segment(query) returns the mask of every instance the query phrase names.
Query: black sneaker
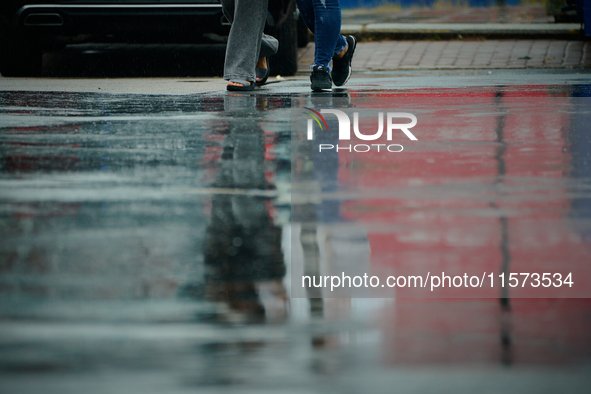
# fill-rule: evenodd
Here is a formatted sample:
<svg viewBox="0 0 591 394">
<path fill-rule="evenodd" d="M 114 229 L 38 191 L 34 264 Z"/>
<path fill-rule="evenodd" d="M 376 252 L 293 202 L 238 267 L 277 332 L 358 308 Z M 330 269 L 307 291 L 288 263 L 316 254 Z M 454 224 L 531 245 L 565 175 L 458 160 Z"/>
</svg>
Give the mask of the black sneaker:
<svg viewBox="0 0 591 394">
<path fill-rule="evenodd" d="M 332 78 L 336 86 L 341 86 L 345 84 L 349 79 L 351 75 L 352 70 L 351 63 L 353 55 L 355 51 L 356 45 L 356 40 L 354 36 L 349 35 L 345 37 L 347 42 L 348 48 L 346 54 L 341 58 L 333 57 L 333 63 Z"/>
<path fill-rule="evenodd" d="M 312 73 L 310 77 L 311 83 L 311 87 L 312 91 L 332 90 L 332 79 L 330 74 L 327 68 L 322 66 L 315 65 L 313 68 Z"/>
</svg>

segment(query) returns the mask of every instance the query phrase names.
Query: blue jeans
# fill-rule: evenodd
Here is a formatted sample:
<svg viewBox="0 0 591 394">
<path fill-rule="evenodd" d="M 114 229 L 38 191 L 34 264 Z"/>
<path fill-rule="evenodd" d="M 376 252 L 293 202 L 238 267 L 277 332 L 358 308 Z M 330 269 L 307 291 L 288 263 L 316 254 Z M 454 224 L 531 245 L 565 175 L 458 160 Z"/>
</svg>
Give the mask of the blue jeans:
<svg viewBox="0 0 591 394">
<path fill-rule="evenodd" d="M 297 0 L 297 4 L 303 19 L 308 28 L 314 33 L 315 41 L 315 65 L 326 67 L 330 70 L 329 64 L 333 56 L 343 51 L 347 45 L 346 39 L 340 34 L 341 24 L 341 12 L 339 0 Z"/>
</svg>

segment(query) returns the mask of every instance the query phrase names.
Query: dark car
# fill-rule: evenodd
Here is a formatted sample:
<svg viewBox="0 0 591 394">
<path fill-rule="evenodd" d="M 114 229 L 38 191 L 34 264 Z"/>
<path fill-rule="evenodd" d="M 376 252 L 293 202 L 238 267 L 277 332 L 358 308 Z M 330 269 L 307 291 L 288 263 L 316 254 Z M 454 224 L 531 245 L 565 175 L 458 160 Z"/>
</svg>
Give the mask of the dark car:
<svg viewBox="0 0 591 394">
<path fill-rule="evenodd" d="M 5 76 L 33 76 L 41 74 L 43 51 L 58 49 L 72 43 L 104 42 L 123 43 L 199 43 L 204 41 L 204 35 L 228 35 L 229 25 L 223 16 L 221 6 L 217 0 L 28 0 L 0 0 L 0 73 Z M 293 75 L 297 70 L 298 27 L 305 28 L 298 20 L 298 14 L 294 0 L 269 0 L 269 10 L 266 32 L 278 38 L 280 45 L 279 51 L 273 58 L 272 65 L 274 74 Z M 299 34 L 301 44 L 308 31 Z"/>
</svg>

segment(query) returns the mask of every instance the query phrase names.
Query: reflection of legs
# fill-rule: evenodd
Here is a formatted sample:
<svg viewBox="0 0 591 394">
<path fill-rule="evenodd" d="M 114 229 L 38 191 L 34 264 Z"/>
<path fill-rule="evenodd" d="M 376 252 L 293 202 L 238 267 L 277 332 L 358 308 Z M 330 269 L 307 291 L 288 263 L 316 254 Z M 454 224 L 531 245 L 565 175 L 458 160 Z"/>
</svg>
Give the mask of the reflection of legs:
<svg viewBox="0 0 591 394">
<path fill-rule="evenodd" d="M 251 82 L 255 82 L 255 66 L 259 58 L 259 53 L 269 55 L 277 51 L 277 41 L 273 38 L 263 34 L 267 11 L 267 0 L 221 0 L 224 14 L 232 23 L 227 45 L 224 72 L 224 79 L 243 79 Z"/>
<path fill-rule="evenodd" d="M 300 239 L 304 255 L 304 276 L 309 277 L 313 280 L 320 277 L 320 253 L 317 240 L 317 227 L 313 223 L 312 225 L 302 224 L 300 235 Z M 310 311 L 313 316 L 323 316 L 323 301 L 321 288 L 314 287 L 312 282 L 312 287 L 306 286 L 306 292 L 310 302 Z M 314 209 L 311 206 L 305 208 Z"/>
<path fill-rule="evenodd" d="M 247 196 L 237 193 L 233 195 L 218 194 L 212 198 L 211 216 L 206 230 L 205 253 L 204 260 L 206 268 L 206 294 L 214 300 L 225 302 L 232 311 L 240 313 L 242 317 L 257 321 L 264 318 L 266 312 L 258 291 L 259 283 L 267 283 L 270 290 L 279 297 L 283 305 L 286 299 L 285 292 L 280 282 L 286 272 L 281 247 L 281 229 L 273 224 L 269 212 L 268 201 L 265 197 Z M 266 187 L 265 166 L 264 158 L 265 150 L 264 132 L 253 118 L 248 121 L 231 119 L 228 125 L 230 132 L 225 142 L 215 185 L 222 188 L 243 189 L 262 189 Z M 227 108 L 232 106 L 234 99 L 240 99 L 237 108 L 247 112 L 255 106 L 250 96 L 236 96 L 228 95 Z"/>
</svg>

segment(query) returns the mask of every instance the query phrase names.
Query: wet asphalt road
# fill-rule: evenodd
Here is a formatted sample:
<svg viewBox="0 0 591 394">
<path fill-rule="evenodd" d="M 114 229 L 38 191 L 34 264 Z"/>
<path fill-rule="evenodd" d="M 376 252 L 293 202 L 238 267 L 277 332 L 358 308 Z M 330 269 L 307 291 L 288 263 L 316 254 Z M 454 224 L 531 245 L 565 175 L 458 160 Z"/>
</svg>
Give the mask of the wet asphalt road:
<svg viewBox="0 0 591 394">
<path fill-rule="evenodd" d="M 221 79 L 190 85 L 180 78 L 152 82 L 91 80 L 105 89 L 89 90 L 86 80 L 0 80 L 0 385 L 5 393 L 208 392 L 393 392 L 505 392 L 524 393 L 585 392 L 591 382 L 591 269 L 591 138 L 589 133 L 591 77 L 585 70 L 409 72 L 356 75 L 344 90 L 311 95 L 305 76 L 281 80 L 249 95 L 225 93 Z M 453 275 L 512 272 L 573 273 L 575 287 L 451 288 L 432 295 L 409 288 L 390 289 L 378 298 L 359 298 L 302 288 L 298 276 L 305 273 L 337 274 L 346 269 L 352 274 L 419 275 L 444 271 Z M 396 135 L 405 151 L 378 155 L 343 151 L 314 154 L 297 126 L 305 108 L 358 111 L 363 128 L 374 127 L 379 110 L 417 113 L 416 142 Z M 322 142 L 337 144 L 336 123 L 328 119 Z M 123 94 L 127 82 L 135 85 L 134 94 Z M 64 88 L 43 88 L 58 81 Z"/>
</svg>

